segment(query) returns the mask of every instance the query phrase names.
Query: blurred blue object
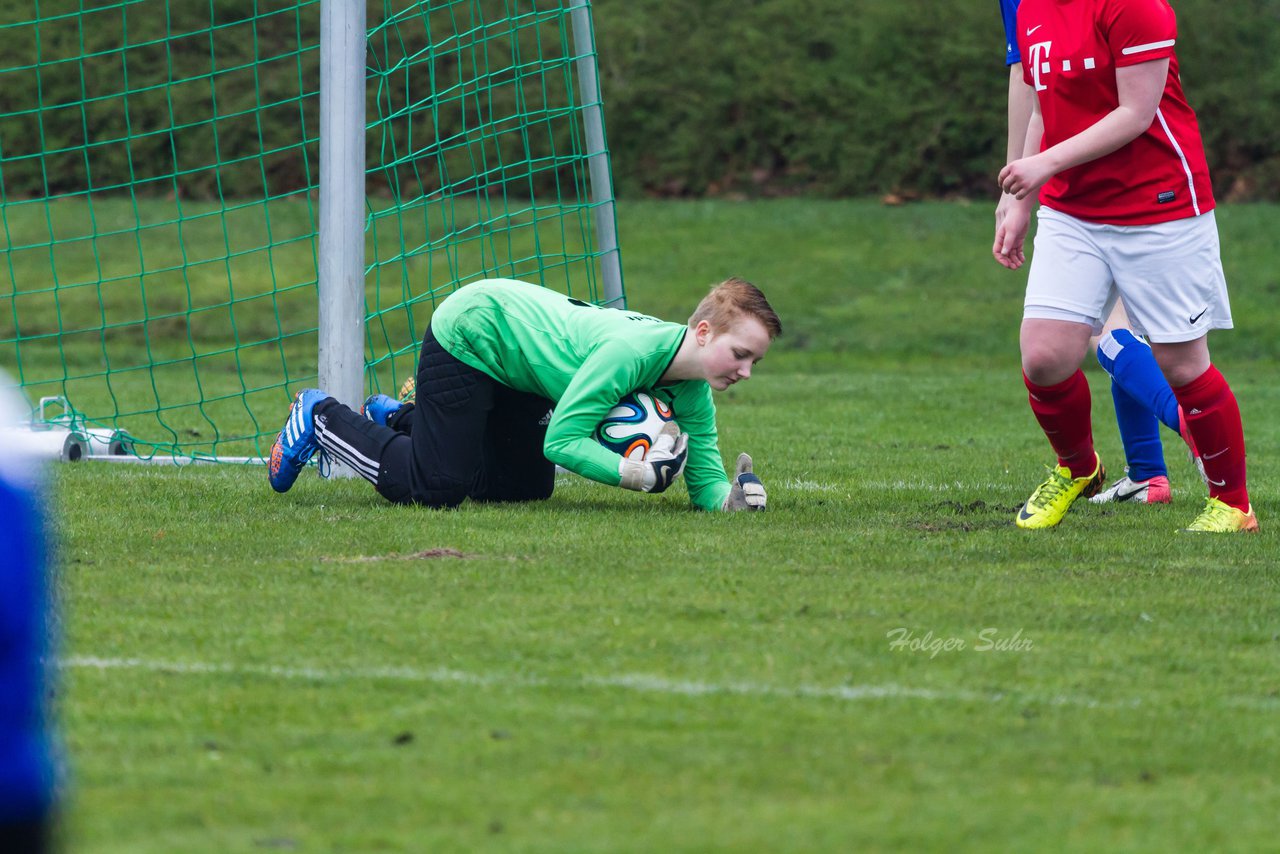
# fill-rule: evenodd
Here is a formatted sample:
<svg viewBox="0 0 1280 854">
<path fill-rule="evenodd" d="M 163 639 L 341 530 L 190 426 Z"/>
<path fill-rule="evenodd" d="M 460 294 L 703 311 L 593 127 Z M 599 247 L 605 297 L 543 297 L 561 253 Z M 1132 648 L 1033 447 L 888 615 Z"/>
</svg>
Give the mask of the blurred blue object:
<svg viewBox="0 0 1280 854">
<path fill-rule="evenodd" d="M 0 399 L 0 644 L 0 846 L 8 850 L 42 850 L 54 804 L 55 781 L 50 719 L 47 701 L 50 688 L 49 668 L 50 630 L 47 551 L 40 462 L 25 455 L 17 441 L 6 441 L 3 433 L 16 423 L 11 393 Z M 20 849 L 8 848 L 6 840 L 19 840 Z M 8 391 L 0 375 L 0 394 Z"/>
</svg>

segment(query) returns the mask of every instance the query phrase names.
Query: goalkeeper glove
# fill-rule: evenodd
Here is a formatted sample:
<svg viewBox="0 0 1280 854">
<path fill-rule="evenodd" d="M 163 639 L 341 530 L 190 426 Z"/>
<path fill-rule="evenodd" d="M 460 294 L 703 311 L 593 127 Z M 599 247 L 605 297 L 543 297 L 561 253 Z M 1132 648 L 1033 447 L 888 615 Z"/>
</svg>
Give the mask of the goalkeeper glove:
<svg viewBox="0 0 1280 854">
<path fill-rule="evenodd" d="M 739 456 L 731 490 L 722 507 L 726 511 L 761 511 L 766 508 L 767 498 L 766 491 L 759 477 L 752 472 L 752 458 L 748 454 L 744 453 Z"/>
<path fill-rule="evenodd" d="M 687 447 L 688 435 L 680 432 L 675 422 L 666 422 L 643 460 L 620 459 L 619 469 L 622 488 L 649 493 L 660 493 L 666 490 L 682 472 L 687 460 L 688 452 Z"/>
</svg>

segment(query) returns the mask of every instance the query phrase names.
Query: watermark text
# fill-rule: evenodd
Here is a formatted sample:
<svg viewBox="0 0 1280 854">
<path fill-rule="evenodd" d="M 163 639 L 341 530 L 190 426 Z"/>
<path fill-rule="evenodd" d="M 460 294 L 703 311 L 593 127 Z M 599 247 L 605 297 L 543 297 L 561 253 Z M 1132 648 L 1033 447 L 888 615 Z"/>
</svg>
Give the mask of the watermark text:
<svg viewBox="0 0 1280 854">
<path fill-rule="evenodd" d="M 1020 628 L 1011 633 L 1003 633 L 996 627 L 984 627 L 972 638 L 961 636 L 936 636 L 931 629 L 921 635 L 906 627 L 896 627 L 886 633 L 891 651 L 928 654 L 931 659 L 936 658 L 939 654 L 966 651 L 981 652 L 1027 652 L 1034 649 L 1034 641 L 1025 635 Z"/>
</svg>

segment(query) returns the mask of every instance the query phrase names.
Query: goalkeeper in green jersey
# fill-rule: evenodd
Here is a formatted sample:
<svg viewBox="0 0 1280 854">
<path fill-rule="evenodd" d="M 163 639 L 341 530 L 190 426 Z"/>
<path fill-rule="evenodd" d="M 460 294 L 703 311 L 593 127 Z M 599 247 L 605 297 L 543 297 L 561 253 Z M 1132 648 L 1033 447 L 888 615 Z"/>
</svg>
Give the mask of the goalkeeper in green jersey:
<svg viewBox="0 0 1280 854">
<path fill-rule="evenodd" d="M 467 498 L 482 501 L 528 501 L 549 498 L 554 488 L 555 464 L 600 483 L 645 492 L 663 492 L 683 470 L 692 504 L 703 510 L 763 510 L 766 493 L 746 454 L 741 455 L 732 482 L 725 472 L 718 447 L 712 393 L 747 378 L 781 330 L 780 321 L 762 293 L 751 283 L 733 277 L 712 288 L 686 324 L 669 323 L 640 313 L 598 307 L 533 284 L 498 278 L 462 287 L 438 305 L 423 341 L 415 384 L 415 403 L 402 405 L 382 394 L 368 399 L 362 416 L 316 388 L 300 391 L 270 454 L 269 481 L 277 492 L 287 491 L 316 450 L 354 469 L 391 502 L 453 508 Z M 680 431 L 658 437 L 644 460 L 625 459 L 592 438 L 596 427 L 623 396 L 638 389 L 654 394 L 670 404 Z"/>
</svg>

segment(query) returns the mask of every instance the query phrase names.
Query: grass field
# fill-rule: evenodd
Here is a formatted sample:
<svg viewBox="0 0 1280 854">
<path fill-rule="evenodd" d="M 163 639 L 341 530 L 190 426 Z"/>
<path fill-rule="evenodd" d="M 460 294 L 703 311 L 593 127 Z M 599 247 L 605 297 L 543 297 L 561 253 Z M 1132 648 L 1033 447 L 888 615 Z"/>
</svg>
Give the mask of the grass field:
<svg viewBox="0 0 1280 854">
<path fill-rule="evenodd" d="M 987 205 L 778 202 L 622 205 L 619 216 L 631 307 L 682 318 L 706 282 L 741 273 L 769 292 L 788 331 L 750 382 L 720 396 L 723 452 L 752 451 L 770 494 L 768 514 L 724 516 L 691 512 L 680 488 L 650 498 L 565 477 L 548 503 L 435 512 L 387 506 L 362 482 L 323 482 L 308 473 L 286 497 L 270 493 L 261 468 L 64 466 L 56 471 L 65 657 L 60 712 L 73 773 L 64 832 L 76 852 L 379 851 L 1274 850 L 1280 790 L 1280 574 L 1277 564 L 1280 325 L 1276 206 L 1221 208 L 1219 218 L 1238 329 L 1211 341 L 1244 409 L 1259 537 L 1202 538 L 1176 533 L 1201 508 L 1201 487 L 1175 436 L 1165 435 L 1175 495 L 1172 507 L 1076 507 L 1060 529 L 1028 535 L 1011 518 L 1051 460 L 1019 382 L 1016 335 L 1023 279 L 990 261 Z M 1103 375 L 1090 366 L 1099 450 L 1116 475 L 1123 465 Z"/>
</svg>

